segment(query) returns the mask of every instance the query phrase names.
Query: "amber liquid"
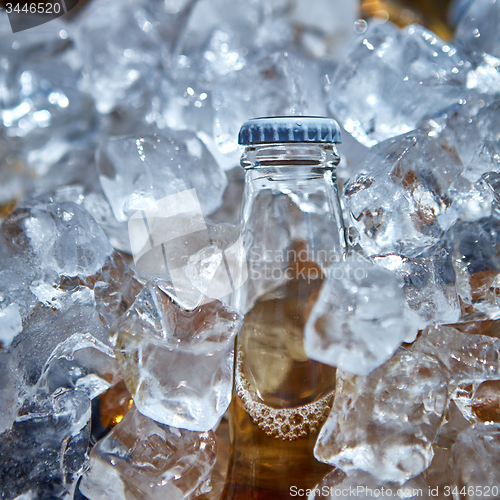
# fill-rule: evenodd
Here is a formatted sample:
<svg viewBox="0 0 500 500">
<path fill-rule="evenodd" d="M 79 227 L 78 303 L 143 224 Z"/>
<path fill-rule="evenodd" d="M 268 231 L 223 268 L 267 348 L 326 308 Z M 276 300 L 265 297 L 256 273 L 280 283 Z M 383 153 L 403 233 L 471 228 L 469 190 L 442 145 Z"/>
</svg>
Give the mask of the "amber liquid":
<svg viewBox="0 0 500 500">
<path fill-rule="evenodd" d="M 335 368 L 308 359 L 303 347 L 303 330 L 309 314 L 317 298 L 322 280 L 293 279 L 285 285 L 260 299 L 246 316 L 239 338 L 235 378 L 235 393 L 230 409 L 230 424 L 231 454 L 225 488 L 221 498 L 225 500 L 274 500 L 294 498 L 307 498 L 298 491 L 313 488 L 333 468 L 316 460 L 313 453 L 318 431 L 331 409 L 335 379 Z"/>
</svg>

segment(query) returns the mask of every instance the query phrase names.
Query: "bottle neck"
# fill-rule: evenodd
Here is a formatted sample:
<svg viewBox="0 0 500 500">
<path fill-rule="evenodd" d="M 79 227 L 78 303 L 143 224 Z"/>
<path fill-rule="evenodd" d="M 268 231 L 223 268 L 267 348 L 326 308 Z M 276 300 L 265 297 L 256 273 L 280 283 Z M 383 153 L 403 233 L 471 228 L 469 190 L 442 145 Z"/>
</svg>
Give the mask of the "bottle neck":
<svg viewBox="0 0 500 500">
<path fill-rule="evenodd" d="M 275 167 L 298 167 L 303 166 L 320 168 L 334 170 L 340 159 L 335 144 L 331 143 L 273 143 L 271 144 L 264 144 L 254 145 L 246 147 L 241 159 L 241 165 L 245 170 Z"/>
<path fill-rule="evenodd" d="M 242 158 L 242 164 L 246 171 L 244 200 L 242 210 L 241 227 L 249 273 L 247 283 L 238 291 L 237 306 L 243 311 L 248 311 L 257 297 L 279 287 L 288 280 L 294 279 L 299 272 L 301 277 L 307 268 L 316 275 L 343 257 L 345 250 L 345 239 L 342 216 L 335 179 L 335 167 L 339 158 L 334 144 L 280 143 L 247 147 Z"/>
</svg>

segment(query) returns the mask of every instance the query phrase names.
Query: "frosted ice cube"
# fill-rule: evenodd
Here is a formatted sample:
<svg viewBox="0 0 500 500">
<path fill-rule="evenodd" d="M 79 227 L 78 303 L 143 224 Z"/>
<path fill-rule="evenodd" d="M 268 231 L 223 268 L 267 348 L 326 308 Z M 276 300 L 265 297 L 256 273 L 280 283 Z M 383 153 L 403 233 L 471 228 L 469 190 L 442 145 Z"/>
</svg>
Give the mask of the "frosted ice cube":
<svg viewBox="0 0 500 500">
<path fill-rule="evenodd" d="M 448 394 L 446 378 L 439 362 L 428 355 L 401 350 L 383 365 L 364 377 L 337 371 L 336 393 L 331 413 L 319 434 L 315 449 L 315 455 L 318 460 L 337 466 L 348 474 L 357 469 L 368 472 L 380 480 L 402 483 L 420 474 L 430 465 L 433 455 L 432 446 L 442 422 L 448 403 Z"/>
<path fill-rule="evenodd" d="M 221 206 L 223 193 L 227 185 L 227 178 L 204 145 L 192 131 L 164 131 L 160 134 L 114 138 L 104 140 L 97 152 L 97 167 L 99 172 L 101 185 L 116 218 L 120 222 L 127 221 L 134 212 L 147 209 L 165 197 L 191 189 L 195 189 L 204 214 L 209 214 Z"/>
<path fill-rule="evenodd" d="M 467 75 L 467 86 L 483 93 L 497 94 L 500 90 L 500 38 L 497 27 L 500 22 L 500 8 L 497 2 L 485 0 L 476 0 L 468 2 L 467 9 L 458 22 L 455 33 L 455 43 L 476 65 Z"/>
<path fill-rule="evenodd" d="M 396 274 L 374 264 L 353 251 L 347 260 L 329 268 L 326 280 L 306 325 L 304 337 L 306 353 L 311 358 L 359 375 L 366 375 L 386 361 L 391 357 L 403 341 L 412 341 L 417 335 L 417 326 L 407 313 L 402 279 Z"/>
<path fill-rule="evenodd" d="M 316 58 L 328 57 L 337 60 L 346 52 L 355 34 L 353 27 L 355 22 L 359 17 L 359 3 L 346 0 L 333 3 L 327 0 L 322 0 L 311 3 L 306 0 L 299 0 L 290 5 L 288 15 L 298 35 L 300 44 Z"/>
<path fill-rule="evenodd" d="M 147 498 L 177 500 L 190 500 L 210 490 L 210 475 L 216 459 L 216 446 L 213 431 L 198 433 L 161 425 L 142 415 L 133 407 L 105 438 L 98 442 L 91 452 L 89 469 L 85 474 L 80 485 L 80 491 L 91 500 L 121 500 L 125 498 L 137 500 Z"/>
<path fill-rule="evenodd" d="M 233 370 L 233 349 L 234 337 L 241 326 L 242 317 L 216 300 L 205 304 L 192 311 L 184 310 L 170 297 L 150 283 L 145 287 L 127 313 L 121 318 L 113 332 L 113 339 L 116 355 L 124 375 L 124 379 L 139 411 L 160 423 L 191 430 L 202 431 L 212 429 L 225 412 L 230 402 Z"/>
<path fill-rule="evenodd" d="M 446 231 L 458 218 L 461 212 L 453 205 L 454 184 L 464 169 L 460 161 L 446 152 L 436 140 L 417 130 L 380 143 L 372 148 L 361 163 L 357 172 L 344 188 L 346 210 L 350 218 L 350 224 L 357 229 L 361 246 L 367 255 L 397 254 L 409 257 L 414 257 L 438 242 Z"/>
<path fill-rule="evenodd" d="M 0 44 L 3 57 L 2 73 L 0 77 L 2 113 L 2 130 L 4 138 L 14 151 L 18 163 L 23 166 L 34 176 L 43 175 L 72 148 L 70 144 L 96 135 L 96 115 L 90 96 L 80 90 L 81 66 L 78 55 L 72 47 L 65 29 L 67 24 L 55 19 L 50 26 L 37 27 L 21 33 L 0 35 Z"/>
<path fill-rule="evenodd" d="M 401 31 L 390 23 L 379 24 L 373 23 L 354 43 L 332 77 L 332 82 L 328 92 L 330 109 L 338 117 L 345 129 L 359 141 L 368 146 L 414 129 L 423 118 L 436 113 L 454 103 L 458 102 L 466 96 L 465 82 L 470 63 L 459 55 L 453 46 L 442 41 L 431 32 L 417 25 L 412 25 Z"/>
<path fill-rule="evenodd" d="M 226 47 L 228 53 L 234 52 L 247 48 L 246 52 L 261 48 L 272 50 L 285 45 L 291 41 L 293 34 L 290 27 L 281 25 L 276 22 L 280 16 L 284 14 L 287 4 L 285 0 L 274 0 L 266 2 L 260 0 L 250 3 L 243 0 L 201 0 L 196 3 L 188 20 L 185 32 L 181 38 L 178 49 L 181 54 L 191 57 L 205 48 L 211 50 L 207 43 L 217 31 L 224 33 L 231 39 L 231 43 Z M 203 56 L 207 62 L 211 62 L 214 54 L 208 54 L 204 53 Z"/>
<path fill-rule="evenodd" d="M 12 303 L 4 308 L 0 308 L 0 342 L 4 348 L 8 348 L 16 335 L 22 331 L 22 323 L 18 304 Z"/>
</svg>

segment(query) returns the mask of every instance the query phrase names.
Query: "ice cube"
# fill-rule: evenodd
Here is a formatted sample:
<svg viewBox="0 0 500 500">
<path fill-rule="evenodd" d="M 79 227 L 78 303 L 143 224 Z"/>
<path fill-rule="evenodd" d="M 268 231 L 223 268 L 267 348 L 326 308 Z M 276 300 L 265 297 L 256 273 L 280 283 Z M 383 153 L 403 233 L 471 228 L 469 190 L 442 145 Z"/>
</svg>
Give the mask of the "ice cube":
<svg viewBox="0 0 500 500">
<path fill-rule="evenodd" d="M 454 184 L 464 169 L 460 161 L 446 152 L 437 141 L 427 136 L 424 132 L 417 130 L 380 143 L 370 149 L 353 178 L 344 186 L 345 206 L 353 227 L 359 232 L 359 242 L 367 256 L 397 254 L 408 257 L 415 257 L 438 242 L 446 231 L 458 219 L 460 212 L 453 204 Z"/>
<path fill-rule="evenodd" d="M 407 313 L 402 279 L 396 274 L 374 264 L 353 251 L 347 260 L 329 268 L 326 280 L 306 325 L 304 336 L 306 353 L 311 358 L 359 375 L 366 375 L 389 359 L 394 353 L 403 341 L 411 341 L 417 336 L 417 326 Z"/>
<path fill-rule="evenodd" d="M 353 27 L 355 22 L 359 17 L 359 3 L 346 0 L 333 3 L 327 0 L 310 3 L 305 0 L 299 0 L 291 5 L 287 14 L 298 35 L 301 46 L 307 50 L 316 58 L 327 58 L 339 59 L 347 51 L 355 33 Z"/>
<path fill-rule="evenodd" d="M 52 394 L 60 388 L 77 389 L 86 393 L 91 400 L 106 391 L 121 380 L 118 364 L 112 349 L 108 346 L 97 340 L 91 334 L 82 334 L 76 333 L 62 342 L 55 348 L 44 367 L 36 388 L 38 394 Z"/>
<path fill-rule="evenodd" d="M 449 407 L 446 417 L 446 420 L 440 430 L 434 445 L 434 457 L 430 466 L 422 475 L 427 479 L 430 488 L 429 495 L 432 489 L 433 496 L 443 496 L 446 487 L 450 487 L 450 472 L 449 465 L 452 447 L 456 441 L 458 435 L 472 425 L 463 416 L 454 401 L 451 401 Z"/>
<path fill-rule="evenodd" d="M 381 24 L 371 23 L 368 28 L 354 43 L 332 77 L 329 91 L 329 105 L 332 112 L 338 117 L 345 129 L 366 146 L 371 146 L 392 137 L 413 130 L 424 117 L 434 114 L 463 99 L 466 95 L 465 82 L 470 63 L 459 55 L 453 46 L 444 42 L 431 32 L 420 26 L 412 25 L 401 31 L 390 23 Z"/>
<path fill-rule="evenodd" d="M 145 286 L 127 313 L 121 318 L 113 332 L 113 339 L 116 355 L 124 375 L 124 379 L 139 411 L 159 422 L 181 428 L 199 431 L 212 429 L 227 409 L 231 398 L 233 367 L 233 349 L 234 337 L 241 326 L 242 316 L 217 301 L 209 302 L 191 311 L 184 310 L 171 298 L 152 284 Z"/>
<path fill-rule="evenodd" d="M 456 278 L 452 260 L 452 256 L 446 244 L 441 244 L 425 254 L 411 258 L 398 255 L 389 255 L 382 257 L 374 257 L 374 262 L 378 265 L 396 273 L 405 281 L 403 288 L 408 305 L 419 316 L 418 328 L 423 329 L 427 326 L 434 323 L 440 324 L 453 323 L 459 320 L 461 310 L 457 293 Z"/>
<path fill-rule="evenodd" d="M 193 132 L 185 131 L 164 131 L 160 134 L 105 139 L 97 152 L 97 166 L 102 187 L 116 218 L 120 222 L 127 221 L 134 212 L 144 210 L 166 197 L 194 188 L 198 197 L 204 214 L 208 215 L 221 205 L 223 193 L 227 185 L 227 178 L 204 145 Z"/>
<path fill-rule="evenodd" d="M 11 429 L 1 434 L 0 445 L 0 466 L 2 470 L 0 477 L 0 490 L 14 499 L 23 494 L 30 498 L 59 498 L 65 500 L 73 499 L 76 483 L 84 469 L 90 434 L 90 401 L 83 391 L 61 390 L 46 399 L 35 399 L 25 403 Z"/>
<path fill-rule="evenodd" d="M 498 93 L 500 89 L 500 38 L 497 28 L 500 22 L 500 8 L 497 2 L 486 0 L 473 0 L 458 23 L 456 29 L 455 42 L 456 46 L 469 56 L 477 66 L 467 74 L 467 86 L 484 93 Z"/>
<path fill-rule="evenodd" d="M 489 381 L 486 381 L 479 385 L 470 404 L 474 416 L 479 420 L 483 422 L 495 422 L 500 423 L 500 380 L 493 380 Z"/>
<path fill-rule="evenodd" d="M 4 258 L 0 265 L 0 291 L 3 311 L 17 309 L 23 328 L 12 340 L 11 351 L 21 368 L 26 382 L 32 385 L 36 383 L 45 364 L 56 347 L 74 334 L 87 334 L 108 345 L 108 327 L 118 319 L 133 301 L 140 288 L 131 271 L 120 256 L 114 253 L 108 241 L 88 212 L 75 203 L 49 203 L 33 202 L 24 205 L 8 216 L 3 223 L 0 244 Z"/>
<path fill-rule="evenodd" d="M 453 249 L 455 270 L 463 283 L 459 290 L 459 294 L 465 309 L 462 321 L 486 319 L 497 320 L 500 316 L 500 303 L 496 291 L 499 286 L 500 259 L 498 253 L 500 222 L 495 214 L 493 216 L 473 222 L 461 222 L 455 225 L 448 235 Z"/>
<path fill-rule="evenodd" d="M 60 160 L 77 142 L 87 140 L 95 135 L 97 125 L 95 112 L 90 96 L 80 90 L 81 71 L 79 58 L 68 39 L 68 35 L 62 22 L 55 20 L 53 26 L 33 28 L 34 34 L 21 33 L 5 35 L 0 35 L 0 45 L 2 45 L 3 64 L 0 79 L 3 91 L 0 100 L 2 104 L 2 130 L 4 138 L 13 150 L 12 156 L 34 176 L 45 175 L 54 163 Z"/>
<path fill-rule="evenodd" d="M 96 273 L 103 266 L 105 259 L 112 253 L 112 248 L 104 234 L 87 211 L 78 205 L 70 202 L 44 204 L 34 201 L 25 204 L 14 211 L 4 221 L 2 225 L 3 230 L 9 240 L 9 245 L 14 252 L 32 254 L 44 268 L 66 276 L 88 276 Z"/>
<path fill-rule="evenodd" d="M 498 495 L 498 490 L 500 479 L 500 424 L 480 423 L 470 428 L 461 433 L 453 447 L 450 468 L 452 492 L 455 499 L 459 499 L 462 495 L 461 490 L 467 492 L 467 498 L 472 499 L 482 498 L 482 491 L 492 491 L 492 495 Z"/>
<path fill-rule="evenodd" d="M 217 31 L 224 33 L 230 40 L 229 45 L 220 49 L 229 54 L 246 49 L 245 52 L 254 51 L 258 48 L 264 48 L 270 51 L 285 45 L 292 40 L 293 33 L 289 26 L 278 25 L 279 17 L 285 13 L 287 2 L 283 0 L 272 0 L 271 2 L 257 1 L 250 3 L 243 0 L 200 0 L 195 4 L 187 23 L 186 29 L 180 40 L 178 48 L 179 53 L 188 57 L 201 52 L 206 62 L 212 62 L 214 54 L 207 54 L 210 48 L 207 44 Z M 204 54 L 202 49 L 208 49 Z"/>
<path fill-rule="evenodd" d="M 446 377 L 439 362 L 428 355 L 401 350 L 389 360 L 367 376 L 352 375 L 338 370 L 336 392 L 332 410 L 318 437 L 314 453 L 318 460 L 337 466 L 348 474 L 357 469 L 368 472 L 382 481 L 403 483 L 420 474 L 430 465 L 433 455 L 432 446 L 443 420 L 448 404 L 448 393 Z"/>
<path fill-rule="evenodd" d="M 106 259 L 103 266 L 93 277 L 89 279 L 89 286 L 93 286 L 93 290 L 96 303 L 96 309 L 103 324 L 107 327 L 111 327 L 126 311 L 132 304 L 142 288 L 131 268 L 126 264 L 121 254 L 114 252 Z"/>
<path fill-rule="evenodd" d="M 192 432 L 162 425 L 144 416 L 134 406 L 104 439 L 100 440 L 90 453 L 90 468 L 85 474 L 80 485 L 80 491 L 90 500 L 112 500 L 153 498 L 175 500 L 191 499 L 210 490 L 210 475 L 216 459 L 216 445 L 213 432 Z"/>
<path fill-rule="evenodd" d="M 16 303 L 12 303 L 4 308 L 0 308 L 0 342 L 3 348 L 8 348 L 16 335 L 22 331 L 22 320 L 19 311 L 19 307 Z"/>
<path fill-rule="evenodd" d="M 412 352 L 428 355 L 439 361 L 440 366 L 445 370 L 446 376 L 452 387 L 464 382 L 470 383 L 499 378 L 500 370 L 500 339 L 493 336 L 464 333 L 454 326 L 430 326 L 411 347 Z"/>
<path fill-rule="evenodd" d="M 480 180 L 481 176 L 486 173 L 497 170 L 500 160 L 500 145 L 498 139 L 500 128 L 500 121 L 497 116 L 500 105 L 498 98 L 470 92 L 466 99 L 459 106 L 455 106 L 421 124 L 421 128 L 427 132 L 431 137 L 436 137 L 443 147 L 453 156 L 458 156 L 464 165 L 463 177 L 471 183 L 475 183 Z"/>
</svg>

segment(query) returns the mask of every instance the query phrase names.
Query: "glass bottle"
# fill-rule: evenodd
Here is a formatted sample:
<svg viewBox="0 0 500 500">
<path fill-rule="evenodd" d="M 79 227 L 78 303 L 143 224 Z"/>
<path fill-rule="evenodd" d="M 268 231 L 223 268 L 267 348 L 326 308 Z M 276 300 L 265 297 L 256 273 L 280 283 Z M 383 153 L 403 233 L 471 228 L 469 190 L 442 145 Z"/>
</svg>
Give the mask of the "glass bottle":
<svg viewBox="0 0 500 500">
<path fill-rule="evenodd" d="M 245 187 L 241 226 L 248 267 L 248 280 L 237 292 L 234 305 L 246 313 L 243 327 L 238 337 L 235 355 L 235 388 L 230 410 L 231 455 L 222 500 L 274 500 L 305 497 L 301 491 L 315 486 L 332 468 L 319 462 L 312 456 L 317 434 L 331 407 L 335 382 L 335 368 L 309 359 L 304 350 L 303 331 L 311 310 L 318 296 L 326 268 L 343 257 L 346 245 L 334 167 L 340 162 L 335 143 L 341 142 L 338 124 L 330 118 L 306 117 L 273 117 L 249 120 L 240 131 L 239 142 L 246 146 L 240 163 L 245 170 Z"/>
</svg>

